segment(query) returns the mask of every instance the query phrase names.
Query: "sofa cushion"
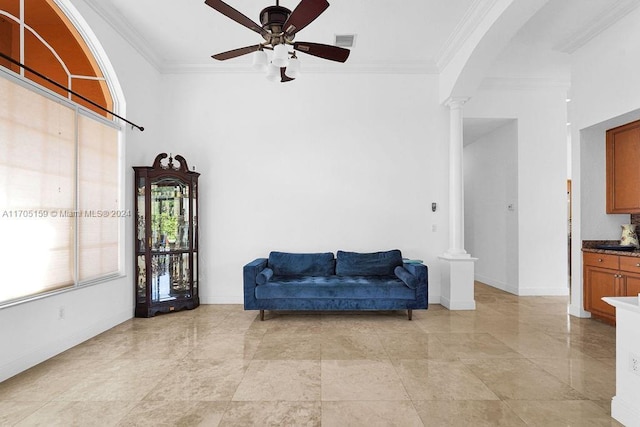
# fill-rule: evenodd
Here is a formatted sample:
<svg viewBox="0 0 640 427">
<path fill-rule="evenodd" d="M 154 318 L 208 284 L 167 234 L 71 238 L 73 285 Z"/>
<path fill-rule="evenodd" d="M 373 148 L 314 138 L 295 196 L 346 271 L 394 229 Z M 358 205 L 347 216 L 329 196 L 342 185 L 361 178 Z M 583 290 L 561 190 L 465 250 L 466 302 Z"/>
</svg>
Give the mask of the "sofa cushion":
<svg viewBox="0 0 640 427">
<path fill-rule="evenodd" d="M 279 276 L 314 275 L 326 276 L 335 274 L 335 261 L 333 253 L 288 253 L 274 251 L 270 253 L 267 266 L 273 270 L 274 275 Z"/>
<path fill-rule="evenodd" d="M 336 274 L 344 276 L 351 275 L 380 276 L 394 276 L 394 271 L 397 266 L 402 266 L 403 264 L 401 251 L 397 249 L 383 252 L 367 253 L 362 253 L 338 251 L 336 259 Z"/>
<path fill-rule="evenodd" d="M 273 276 L 266 284 L 255 288 L 256 299 L 384 299 L 414 300 L 416 295 L 415 290 L 408 287 L 399 279 L 394 276 Z"/>
</svg>

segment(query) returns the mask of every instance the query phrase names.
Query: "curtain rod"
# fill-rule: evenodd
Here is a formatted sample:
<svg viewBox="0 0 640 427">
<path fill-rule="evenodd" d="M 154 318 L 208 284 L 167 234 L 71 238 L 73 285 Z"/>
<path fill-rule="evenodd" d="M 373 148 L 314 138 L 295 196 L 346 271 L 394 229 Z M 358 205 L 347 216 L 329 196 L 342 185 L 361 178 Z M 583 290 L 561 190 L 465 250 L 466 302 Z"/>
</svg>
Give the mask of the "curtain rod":
<svg viewBox="0 0 640 427">
<path fill-rule="evenodd" d="M 18 66 L 34 74 L 59 88 L 64 90 L 69 93 L 78 97 L 83 100 L 100 109 L 120 119 L 143 132 L 145 127 L 140 126 L 109 110 L 93 101 L 78 93 L 66 87 L 46 76 L 12 58 L 1 52 L 0 53 L 0 57 L 1 57 Z"/>
</svg>

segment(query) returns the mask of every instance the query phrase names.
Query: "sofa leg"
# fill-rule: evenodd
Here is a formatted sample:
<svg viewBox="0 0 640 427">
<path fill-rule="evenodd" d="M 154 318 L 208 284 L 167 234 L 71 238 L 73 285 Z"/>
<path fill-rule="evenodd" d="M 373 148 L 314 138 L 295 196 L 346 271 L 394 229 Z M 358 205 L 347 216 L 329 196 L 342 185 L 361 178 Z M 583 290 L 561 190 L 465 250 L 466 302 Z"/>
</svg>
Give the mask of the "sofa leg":
<svg viewBox="0 0 640 427">
<path fill-rule="evenodd" d="M 412 319 L 412 309 L 408 309 L 408 320 L 411 321 Z"/>
<path fill-rule="evenodd" d="M 260 320 L 263 321 L 264 321 L 264 310 L 260 310 Z"/>
</svg>

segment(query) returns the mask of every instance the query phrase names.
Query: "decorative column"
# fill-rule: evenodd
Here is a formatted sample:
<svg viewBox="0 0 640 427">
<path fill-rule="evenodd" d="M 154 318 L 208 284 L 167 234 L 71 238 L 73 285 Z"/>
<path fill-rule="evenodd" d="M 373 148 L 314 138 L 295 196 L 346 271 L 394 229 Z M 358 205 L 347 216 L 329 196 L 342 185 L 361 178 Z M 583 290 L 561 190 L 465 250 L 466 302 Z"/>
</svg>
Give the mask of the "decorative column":
<svg viewBox="0 0 640 427">
<path fill-rule="evenodd" d="M 449 107 L 450 113 L 449 169 L 449 249 L 440 257 L 442 272 L 441 283 L 442 287 L 441 304 L 451 310 L 475 310 L 474 287 L 474 264 L 477 259 L 470 256 L 464 248 L 464 185 L 463 162 L 463 106 L 469 98 L 452 97 L 445 101 L 445 106 Z"/>
</svg>

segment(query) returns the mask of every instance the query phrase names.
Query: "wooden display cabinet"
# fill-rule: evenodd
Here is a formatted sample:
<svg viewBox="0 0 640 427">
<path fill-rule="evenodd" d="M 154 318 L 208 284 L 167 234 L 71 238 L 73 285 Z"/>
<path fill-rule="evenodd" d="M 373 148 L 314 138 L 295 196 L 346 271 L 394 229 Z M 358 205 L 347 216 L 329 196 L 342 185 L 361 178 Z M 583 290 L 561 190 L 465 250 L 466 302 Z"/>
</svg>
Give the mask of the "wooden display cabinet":
<svg viewBox="0 0 640 427">
<path fill-rule="evenodd" d="M 151 317 L 159 313 L 196 308 L 199 304 L 198 281 L 198 181 L 199 173 L 189 170 L 186 160 L 180 155 L 173 157 L 161 152 L 150 167 L 134 167 L 135 175 L 135 260 L 136 273 L 135 294 L 136 303 L 135 312 L 136 317 Z"/>
</svg>

